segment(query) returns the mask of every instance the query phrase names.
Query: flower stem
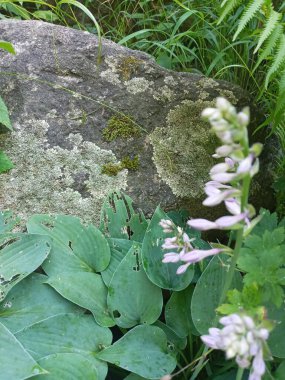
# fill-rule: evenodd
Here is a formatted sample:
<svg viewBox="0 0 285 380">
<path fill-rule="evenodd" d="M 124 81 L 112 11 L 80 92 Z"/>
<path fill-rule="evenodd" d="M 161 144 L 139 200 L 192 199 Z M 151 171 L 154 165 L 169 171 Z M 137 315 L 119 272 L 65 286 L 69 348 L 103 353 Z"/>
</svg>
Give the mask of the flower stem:
<svg viewBox="0 0 285 380">
<path fill-rule="evenodd" d="M 239 367 L 237 372 L 236 379 L 237 380 L 242 380 L 244 369 L 244 368 Z"/>
<path fill-rule="evenodd" d="M 242 245 L 243 237 L 243 228 L 242 228 L 238 230 L 237 235 L 235 246 L 233 254 L 231 261 L 229 270 L 228 270 L 223 289 L 220 299 L 219 304 L 220 305 L 225 301 L 226 295 L 231 286 L 237 261 L 239 256 L 240 249 Z"/>
</svg>

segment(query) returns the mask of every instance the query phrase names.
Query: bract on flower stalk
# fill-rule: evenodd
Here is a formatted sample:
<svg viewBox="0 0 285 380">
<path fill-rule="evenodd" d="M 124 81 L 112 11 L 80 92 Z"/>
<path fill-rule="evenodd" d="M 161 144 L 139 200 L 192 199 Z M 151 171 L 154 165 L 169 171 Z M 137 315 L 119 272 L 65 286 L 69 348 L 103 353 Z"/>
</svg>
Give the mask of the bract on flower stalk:
<svg viewBox="0 0 285 380">
<path fill-rule="evenodd" d="M 265 365 L 263 357 L 263 351 L 270 332 L 265 328 L 261 326 L 256 326 L 255 323 L 251 317 L 244 315 L 233 314 L 221 318 L 219 323 L 225 326 L 221 329 L 215 328 L 209 328 L 209 335 L 204 335 L 200 338 L 208 347 L 225 351 L 227 359 L 235 358 L 236 362 L 240 368 L 249 368 L 251 364 L 249 380 L 260 380 L 265 372 Z"/>
</svg>

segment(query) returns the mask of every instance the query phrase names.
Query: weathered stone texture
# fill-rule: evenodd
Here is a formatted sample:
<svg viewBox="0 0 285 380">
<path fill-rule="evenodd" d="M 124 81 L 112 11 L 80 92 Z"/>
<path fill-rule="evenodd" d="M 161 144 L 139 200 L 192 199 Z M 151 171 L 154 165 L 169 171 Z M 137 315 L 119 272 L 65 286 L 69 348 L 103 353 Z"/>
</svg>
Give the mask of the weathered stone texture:
<svg viewBox="0 0 285 380">
<path fill-rule="evenodd" d="M 0 39 L 12 42 L 17 52 L 15 56 L 2 52 L 0 58 L 1 75 L 0 82 L 1 93 L 10 111 L 15 132 L 0 135 L 0 149 L 4 149 L 16 165 L 9 173 L 0 176 L 0 205 L 2 209 L 11 209 L 25 218 L 32 213 L 68 213 L 77 215 L 87 221 L 97 221 L 102 200 L 109 191 L 116 189 L 124 189 L 146 213 L 151 213 L 159 202 L 164 209 L 185 206 L 195 215 L 200 214 L 203 184 L 208 180 L 208 171 L 214 162 L 211 156 L 216 142 L 207 124 L 200 119 L 201 110 L 207 106 L 212 105 L 215 98 L 222 95 L 239 106 L 248 104 L 249 100 L 246 94 L 231 84 L 192 74 L 172 72 L 156 65 L 151 57 L 143 53 L 128 49 L 103 39 L 102 56 L 98 58 L 98 39 L 92 34 L 36 21 L 0 21 Z M 115 177 L 100 173 L 107 163 L 119 163 L 123 157 L 131 157 L 139 156 L 139 169 L 135 171 L 123 169 Z M 141 132 L 106 140 L 106 127 L 118 119 L 118 125 L 127 118 Z"/>
</svg>

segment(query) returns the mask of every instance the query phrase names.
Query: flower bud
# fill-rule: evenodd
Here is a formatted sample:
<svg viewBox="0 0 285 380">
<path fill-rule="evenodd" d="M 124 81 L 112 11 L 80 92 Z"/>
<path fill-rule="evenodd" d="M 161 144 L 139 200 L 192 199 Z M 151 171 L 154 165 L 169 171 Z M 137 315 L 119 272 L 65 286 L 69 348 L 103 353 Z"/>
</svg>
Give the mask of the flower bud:
<svg viewBox="0 0 285 380">
<path fill-rule="evenodd" d="M 249 115 L 247 113 L 243 112 L 239 112 L 237 115 L 237 119 L 240 125 L 240 126 L 245 127 L 248 125 L 249 121 Z"/>
<path fill-rule="evenodd" d="M 210 108 L 206 108 L 203 110 L 201 115 L 202 117 L 207 119 L 211 117 L 217 112 L 216 108 L 212 108 L 208 107 Z"/>
<path fill-rule="evenodd" d="M 216 105 L 219 110 L 223 112 L 228 110 L 231 106 L 230 102 L 226 100 L 226 99 L 222 97 L 218 97 L 216 100 Z"/>
<path fill-rule="evenodd" d="M 263 148 L 263 145 L 260 143 L 255 143 L 255 145 L 254 143 L 250 149 L 250 152 L 254 154 L 256 156 L 254 157 L 258 157 L 261 153 Z"/>
</svg>

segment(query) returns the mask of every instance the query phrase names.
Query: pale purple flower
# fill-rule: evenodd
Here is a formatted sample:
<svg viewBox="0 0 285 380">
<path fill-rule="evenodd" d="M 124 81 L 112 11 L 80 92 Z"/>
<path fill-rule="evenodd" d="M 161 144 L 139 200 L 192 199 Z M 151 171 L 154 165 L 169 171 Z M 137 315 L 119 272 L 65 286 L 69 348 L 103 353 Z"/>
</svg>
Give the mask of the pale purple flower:
<svg viewBox="0 0 285 380">
<path fill-rule="evenodd" d="M 162 246 L 163 249 L 172 249 L 179 248 L 178 240 L 176 236 L 175 237 L 167 238 L 165 240 L 163 245 Z"/>
<path fill-rule="evenodd" d="M 221 252 L 222 250 L 223 249 L 212 248 L 214 249 L 204 250 L 195 249 L 185 254 L 181 257 L 181 261 L 190 263 L 191 264 L 198 262 L 207 257 L 215 255 Z"/>
<path fill-rule="evenodd" d="M 187 222 L 188 225 L 193 228 L 201 231 L 205 231 L 213 229 L 230 229 L 243 220 L 247 217 L 247 212 L 245 212 L 240 214 L 232 216 L 224 216 L 220 218 L 219 218 L 214 222 L 209 221 L 205 219 L 192 219 Z"/>
<path fill-rule="evenodd" d="M 211 156 L 215 158 L 220 158 L 229 156 L 232 152 L 233 150 L 233 146 L 231 145 L 223 145 L 219 147 L 215 150 L 215 154 Z"/>
<path fill-rule="evenodd" d="M 240 201 L 234 198 L 229 198 L 224 201 L 226 207 L 229 212 L 234 215 L 237 215 L 241 213 L 241 206 Z"/>
<path fill-rule="evenodd" d="M 204 206 L 214 206 L 219 204 L 229 198 L 231 198 L 235 195 L 239 194 L 239 191 L 233 188 L 228 190 L 222 191 L 215 191 L 215 193 L 209 196 L 202 202 Z"/>
<path fill-rule="evenodd" d="M 165 233 L 169 233 L 173 232 L 174 224 L 171 220 L 163 219 L 161 219 L 161 222 L 160 220 L 159 225 L 163 228 L 163 232 Z"/>
<path fill-rule="evenodd" d="M 220 318 L 220 323 L 224 326 L 222 329 L 214 328 L 209 328 L 209 335 L 204 335 L 200 338 L 208 347 L 225 351 L 227 359 L 235 358 L 237 364 L 242 368 L 247 368 L 251 365 L 251 370 L 249 380 L 260 380 L 266 369 L 263 357 L 263 349 L 265 342 L 268 338 L 269 334 L 268 330 L 262 327 L 257 327 L 251 317 L 235 314 Z"/>
</svg>

